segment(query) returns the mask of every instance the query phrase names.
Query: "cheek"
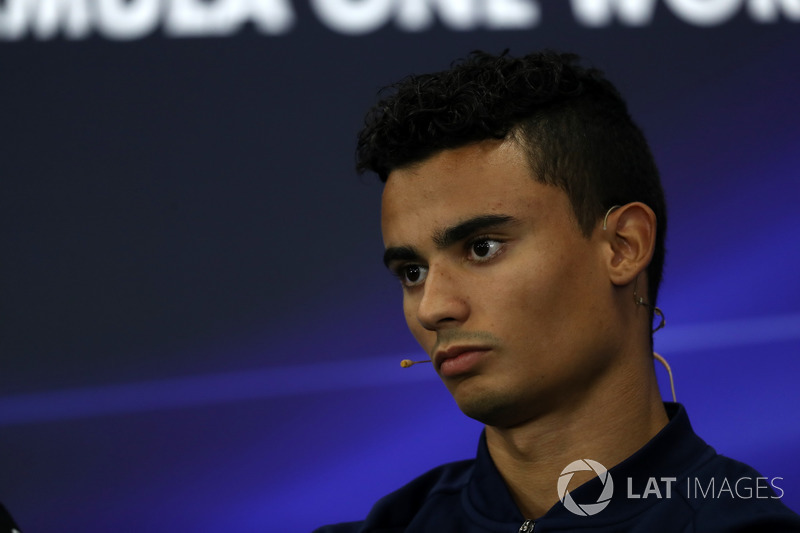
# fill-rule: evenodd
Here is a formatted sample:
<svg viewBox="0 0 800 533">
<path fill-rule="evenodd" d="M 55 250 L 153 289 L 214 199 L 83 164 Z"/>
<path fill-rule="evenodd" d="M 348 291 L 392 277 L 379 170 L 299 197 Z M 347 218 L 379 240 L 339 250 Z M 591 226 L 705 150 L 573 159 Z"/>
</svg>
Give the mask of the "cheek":
<svg viewBox="0 0 800 533">
<path fill-rule="evenodd" d="M 536 260 L 526 261 L 502 273 L 483 295 L 487 308 L 494 311 L 494 317 L 488 317 L 496 327 L 512 328 L 516 336 L 525 336 L 532 331 L 541 334 L 543 329 L 547 330 L 558 326 L 572 305 L 571 287 L 580 282 L 575 278 L 576 274 L 570 266 L 557 261 L 547 262 L 545 254 L 539 254 Z M 501 323 L 497 323 L 497 316 L 508 317 Z"/>
<path fill-rule="evenodd" d="M 592 271 L 589 257 L 575 257 L 553 256 L 552 260 L 532 264 L 521 277 L 516 291 L 506 292 L 505 296 L 513 305 L 507 306 L 517 310 L 516 319 L 518 334 L 537 344 L 556 345 L 567 343 L 585 335 L 598 321 L 597 313 L 591 296 L 596 292 L 596 274 Z"/>
</svg>

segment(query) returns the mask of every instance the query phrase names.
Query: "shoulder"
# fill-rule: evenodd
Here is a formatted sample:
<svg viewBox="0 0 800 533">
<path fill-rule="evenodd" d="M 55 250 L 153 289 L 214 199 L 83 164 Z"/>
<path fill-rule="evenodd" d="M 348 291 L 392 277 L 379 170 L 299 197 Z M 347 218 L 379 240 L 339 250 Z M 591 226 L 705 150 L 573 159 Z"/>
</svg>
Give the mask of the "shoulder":
<svg viewBox="0 0 800 533">
<path fill-rule="evenodd" d="M 747 464 L 720 455 L 694 432 L 684 408 L 677 404 L 666 404 L 670 421 L 659 434 L 627 460 L 611 469 L 610 473 L 624 487 L 610 503 L 608 511 L 597 517 L 616 531 L 677 531 L 688 533 L 800 532 L 800 517 L 781 502 L 783 494 L 782 479 L 766 477 Z"/>
<path fill-rule="evenodd" d="M 679 487 L 679 491 L 694 512 L 695 531 L 756 532 L 800 532 L 800 517 L 781 502 L 783 491 L 781 484 L 782 478 L 764 476 L 752 467 L 744 463 L 721 455 L 716 454 L 684 480 L 685 486 Z"/>
<path fill-rule="evenodd" d="M 421 475 L 400 488 L 377 501 L 367 516 L 365 520 L 325 526 L 314 531 L 314 533 L 399 532 L 404 531 L 423 508 L 433 505 L 443 514 L 447 513 L 446 509 L 457 506 L 460 498 L 460 492 L 469 481 L 475 460 L 466 460 L 441 465 Z"/>
</svg>

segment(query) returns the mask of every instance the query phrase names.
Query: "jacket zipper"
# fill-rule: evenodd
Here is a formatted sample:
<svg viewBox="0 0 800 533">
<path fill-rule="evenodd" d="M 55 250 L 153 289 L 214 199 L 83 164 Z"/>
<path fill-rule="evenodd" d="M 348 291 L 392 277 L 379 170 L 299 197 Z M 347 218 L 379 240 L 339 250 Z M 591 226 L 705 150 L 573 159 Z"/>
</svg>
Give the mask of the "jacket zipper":
<svg viewBox="0 0 800 533">
<path fill-rule="evenodd" d="M 518 532 L 519 533 L 533 533 L 535 525 L 535 521 L 531 520 L 525 520 L 525 521 L 521 526 Z"/>
</svg>

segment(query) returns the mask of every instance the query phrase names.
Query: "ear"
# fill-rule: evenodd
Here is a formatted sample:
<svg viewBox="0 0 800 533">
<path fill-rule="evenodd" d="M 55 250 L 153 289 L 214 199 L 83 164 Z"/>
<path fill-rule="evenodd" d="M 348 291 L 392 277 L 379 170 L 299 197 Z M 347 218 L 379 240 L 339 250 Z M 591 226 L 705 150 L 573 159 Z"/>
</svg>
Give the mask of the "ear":
<svg viewBox="0 0 800 533">
<path fill-rule="evenodd" d="M 640 202 L 633 202 L 612 210 L 607 216 L 605 229 L 601 230 L 609 246 L 610 252 L 610 259 L 607 264 L 610 279 L 616 286 L 623 286 L 629 284 L 643 271 L 647 268 L 652 258 L 655 245 L 657 223 L 655 214 L 649 206 Z"/>
</svg>

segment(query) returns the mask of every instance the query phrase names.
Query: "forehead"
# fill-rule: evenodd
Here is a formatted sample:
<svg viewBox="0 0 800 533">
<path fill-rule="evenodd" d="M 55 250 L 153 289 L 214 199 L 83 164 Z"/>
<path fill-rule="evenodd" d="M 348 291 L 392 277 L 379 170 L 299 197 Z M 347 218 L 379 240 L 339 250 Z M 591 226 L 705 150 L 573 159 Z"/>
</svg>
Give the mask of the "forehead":
<svg viewBox="0 0 800 533">
<path fill-rule="evenodd" d="M 497 214 L 510 214 L 516 216 L 541 210 L 553 201 L 553 195 L 564 194 L 559 189 L 539 183 L 533 176 L 525 152 L 515 140 L 488 140 L 455 149 L 442 151 L 418 164 L 393 171 L 385 185 L 382 201 L 382 229 L 386 243 L 408 239 L 412 230 L 428 232 L 476 215 Z"/>
<path fill-rule="evenodd" d="M 384 192 L 391 195 L 397 189 L 405 189 L 408 182 L 413 181 L 413 189 L 420 192 L 452 187 L 451 194 L 456 194 L 464 183 L 476 178 L 498 185 L 504 173 L 511 171 L 528 179 L 533 179 L 524 151 L 515 140 L 487 140 L 470 144 L 462 147 L 440 151 L 424 161 L 391 171 Z M 503 180 L 510 184 L 512 180 Z"/>
</svg>

